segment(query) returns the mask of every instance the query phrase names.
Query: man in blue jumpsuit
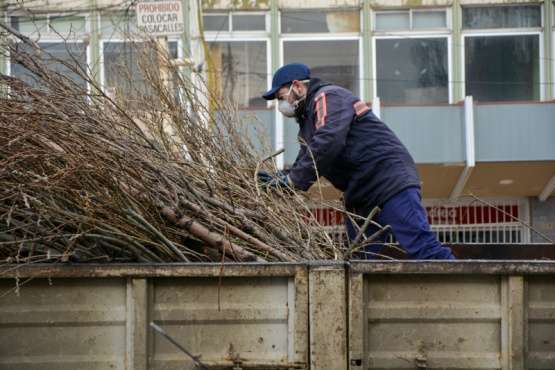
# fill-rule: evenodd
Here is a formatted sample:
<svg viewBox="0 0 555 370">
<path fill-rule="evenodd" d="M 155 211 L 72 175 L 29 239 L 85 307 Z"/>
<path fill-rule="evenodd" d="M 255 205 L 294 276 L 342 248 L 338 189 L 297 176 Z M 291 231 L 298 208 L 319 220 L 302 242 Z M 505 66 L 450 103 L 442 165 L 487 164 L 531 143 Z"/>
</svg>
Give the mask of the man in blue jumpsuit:
<svg viewBox="0 0 555 370">
<path fill-rule="evenodd" d="M 273 77 L 272 88 L 262 96 L 267 100 L 278 99 L 278 108 L 283 115 L 296 119 L 299 125 L 299 137 L 303 144 L 292 167 L 282 171 L 277 178 L 263 172 L 259 173 L 259 179 L 264 182 L 266 187 L 288 187 L 306 192 L 319 176 L 323 176 L 342 192 L 346 209 L 365 219 L 376 205 L 382 210 L 372 219 L 381 225 L 390 225 L 394 237 L 412 259 L 455 259 L 450 249 L 442 245 L 430 229 L 425 210 L 421 203 L 419 176 L 413 158 L 394 133 L 353 93 L 319 78 L 311 77 L 308 66 L 300 63 L 290 63 L 278 69 Z M 365 247 L 363 258 L 370 258 L 381 251 L 382 245 L 374 244 Z M 348 230 L 352 238 L 357 232 L 347 219 Z M 377 229 L 372 225 L 366 231 L 366 235 L 372 235 Z"/>
</svg>

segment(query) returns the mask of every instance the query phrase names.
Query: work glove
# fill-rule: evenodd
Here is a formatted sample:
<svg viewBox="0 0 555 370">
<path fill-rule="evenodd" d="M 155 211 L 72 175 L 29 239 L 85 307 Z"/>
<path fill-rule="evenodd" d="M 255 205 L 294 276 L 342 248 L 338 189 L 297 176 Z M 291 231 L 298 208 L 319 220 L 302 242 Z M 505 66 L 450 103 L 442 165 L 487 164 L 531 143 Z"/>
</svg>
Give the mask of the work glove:
<svg viewBox="0 0 555 370">
<path fill-rule="evenodd" d="M 279 172 L 273 172 L 259 171 L 257 174 L 258 180 L 263 183 L 267 183 L 270 182 L 278 177 L 282 176 L 283 175 Z"/>
<path fill-rule="evenodd" d="M 290 189 L 292 188 L 291 184 L 287 175 L 278 175 L 280 176 L 274 178 L 270 181 L 263 184 L 262 187 L 264 189 L 273 188 L 286 189 Z"/>
<path fill-rule="evenodd" d="M 264 171 L 259 171 L 257 175 L 259 181 L 263 182 L 262 188 L 265 189 L 271 188 L 288 189 L 288 190 L 294 188 L 292 183 L 289 179 L 287 175 L 283 175 L 282 173 L 278 172 L 269 173 Z"/>
</svg>

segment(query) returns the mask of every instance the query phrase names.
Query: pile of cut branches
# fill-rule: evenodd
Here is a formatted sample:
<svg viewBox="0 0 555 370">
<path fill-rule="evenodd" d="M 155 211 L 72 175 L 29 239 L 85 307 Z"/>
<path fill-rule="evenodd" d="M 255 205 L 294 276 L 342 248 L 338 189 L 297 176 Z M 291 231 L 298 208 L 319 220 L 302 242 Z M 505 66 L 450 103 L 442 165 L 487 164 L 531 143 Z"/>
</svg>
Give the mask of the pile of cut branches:
<svg viewBox="0 0 555 370">
<path fill-rule="evenodd" d="M 263 127 L 255 117 L 246 118 L 198 85 L 199 77 L 195 84 L 166 58 L 157 41 L 144 39 L 135 55 L 139 55 L 140 77 L 128 70 L 123 60 L 116 88 L 107 94 L 78 60 L 70 62 L 57 59 L 5 24 L 0 24 L 15 42 L 2 45 L 2 55 L 25 71 L 26 79 L 0 75 L 0 262 L 184 262 L 217 261 L 264 262 L 333 259 L 340 257 L 342 242 L 331 238 L 321 225 L 306 212 L 309 202 L 304 194 L 262 190 L 254 175 L 257 170 L 276 171 Z M 52 65 L 62 66 L 73 75 L 57 73 Z M 160 68 L 165 70 L 169 80 L 160 75 Z"/>
</svg>

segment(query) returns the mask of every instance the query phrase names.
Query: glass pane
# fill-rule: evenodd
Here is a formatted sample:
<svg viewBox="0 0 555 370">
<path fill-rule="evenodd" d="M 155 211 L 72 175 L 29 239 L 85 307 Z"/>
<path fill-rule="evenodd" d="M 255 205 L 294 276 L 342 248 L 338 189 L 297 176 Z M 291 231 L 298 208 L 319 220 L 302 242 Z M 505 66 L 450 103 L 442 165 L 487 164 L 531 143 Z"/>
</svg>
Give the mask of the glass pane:
<svg viewBox="0 0 555 370">
<path fill-rule="evenodd" d="M 179 57 L 178 52 L 178 42 L 176 41 L 168 41 L 168 49 L 169 54 L 172 59 L 175 59 Z"/>
<path fill-rule="evenodd" d="M 247 30 L 257 31 L 255 30 L 265 31 L 266 27 L 265 26 L 265 16 L 261 14 L 255 15 L 246 15 L 242 14 L 240 15 L 232 15 L 232 27 L 233 31 L 249 31 Z"/>
<path fill-rule="evenodd" d="M 360 32 L 360 15 L 359 11 L 335 11 L 327 13 L 326 19 L 328 26 L 329 31 L 332 33 L 353 32 Z"/>
<path fill-rule="evenodd" d="M 70 33 L 86 33 L 86 28 L 85 17 L 73 16 L 68 16 L 66 17 L 52 17 L 50 20 L 50 24 L 54 31 L 61 34 L 62 36 L 66 36 Z"/>
<path fill-rule="evenodd" d="M 466 95 L 473 96 L 476 101 L 516 101 L 539 100 L 539 35 L 515 35 L 515 36 L 467 37 L 465 41 L 465 81 Z"/>
<path fill-rule="evenodd" d="M 380 13 L 376 14 L 376 30 L 401 29 L 409 29 L 410 25 L 409 12 L 392 12 L 388 13 Z"/>
<path fill-rule="evenodd" d="M 306 64 L 310 69 L 312 76 L 323 79 L 354 92 L 355 94 L 360 95 L 359 57 L 360 53 L 359 44 L 358 40 L 331 40 L 327 41 L 286 41 L 283 46 L 284 54 L 284 64 L 295 62 L 300 62 Z M 293 164 L 300 146 L 297 139 L 298 125 L 293 119 L 284 119 L 284 136 L 285 146 L 284 161 L 285 165 L 289 165 Z"/>
<path fill-rule="evenodd" d="M 203 30 L 206 31 L 225 31 L 225 32 L 229 31 L 229 17 L 226 13 L 226 15 L 203 15 L 202 19 L 203 21 Z"/>
<path fill-rule="evenodd" d="M 413 23 L 412 25 L 413 29 L 422 29 L 443 28 L 447 28 L 446 17 L 446 11 L 421 11 L 412 13 L 413 19 L 412 18 Z"/>
<path fill-rule="evenodd" d="M 448 51 L 446 38 L 423 38 L 419 39 L 376 39 L 376 62 L 377 94 L 384 103 L 422 104 L 427 103 L 447 103 L 449 95 L 448 88 Z"/>
<path fill-rule="evenodd" d="M 300 62 L 306 64 L 310 69 L 312 76 L 321 78 L 352 91 L 356 94 L 360 93 L 359 62 L 359 57 L 360 53 L 358 40 L 328 40 L 326 41 L 290 41 L 284 42 L 284 64 L 295 62 Z"/>
<path fill-rule="evenodd" d="M 86 70 L 87 66 L 86 55 L 87 46 L 83 43 L 49 43 L 41 42 L 37 44 L 42 49 L 41 59 L 45 61 L 49 69 L 64 75 L 72 79 L 83 86 L 86 86 L 84 79 L 78 76 L 72 69 L 79 69 Z M 32 76 L 27 69 L 17 64 L 11 64 L 11 75 L 20 79 L 36 87 L 41 87 L 41 83 Z M 26 44 L 19 43 L 13 45 L 14 49 L 18 52 L 34 54 L 31 47 Z"/>
<path fill-rule="evenodd" d="M 113 36 L 115 34 L 136 33 L 138 32 L 136 18 L 134 13 L 110 13 L 108 14 L 101 14 L 101 20 L 100 33 L 103 35 Z"/>
<path fill-rule="evenodd" d="M 142 50 L 145 46 L 139 43 L 125 42 L 104 42 L 103 56 L 105 83 L 104 85 L 109 95 L 113 93 L 117 90 L 126 93 L 130 93 L 135 89 L 145 90 L 145 94 L 148 94 L 149 89 L 144 77 L 140 72 L 140 55 L 146 50 Z M 153 55 L 151 60 L 156 60 Z"/>
<path fill-rule="evenodd" d="M 47 19 L 44 17 L 37 17 L 33 19 L 23 16 L 16 17 L 10 17 L 11 26 L 22 33 L 28 36 L 39 32 L 44 35 L 47 31 Z"/>
<path fill-rule="evenodd" d="M 281 33 L 327 33 L 360 32 L 360 16 L 359 11 L 336 11 L 332 12 L 324 10 L 320 11 L 281 11 Z"/>
<path fill-rule="evenodd" d="M 248 107 L 259 106 L 266 107 L 267 103 L 261 96 L 267 89 L 267 43 L 263 41 L 238 42 L 215 42 L 210 44 L 210 57 L 216 70 L 216 86 L 214 86 L 215 91 L 223 97 L 229 103 L 243 107 Z"/>
<path fill-rule="evenodd" d="M 134 89 L 144 89 L 148 92 L 149 88 L 145 81 L 140 64 L 145 62 L 143 58 L 148 58 L 149 61 L 157 61 L 153 48 L 148 43 L 130 42 L 104 42 L 103 56 L 105 80 L 105 86 L 108 91 L 114 91 L 117 87 L 123 91 L 131 91 Z M 173 41 L 168 43 L 169 52 L 171 58 L 177 58 L 177 42 Z"/>
<path fill-rule="evenodd" d="M 541 10 L 540 6 L 510 6 L 505 7 L 471 7 L 462 9 L 462 17 L 463 29 L 480 29 L 505 28 L 541 27 Z"/>
</svg>

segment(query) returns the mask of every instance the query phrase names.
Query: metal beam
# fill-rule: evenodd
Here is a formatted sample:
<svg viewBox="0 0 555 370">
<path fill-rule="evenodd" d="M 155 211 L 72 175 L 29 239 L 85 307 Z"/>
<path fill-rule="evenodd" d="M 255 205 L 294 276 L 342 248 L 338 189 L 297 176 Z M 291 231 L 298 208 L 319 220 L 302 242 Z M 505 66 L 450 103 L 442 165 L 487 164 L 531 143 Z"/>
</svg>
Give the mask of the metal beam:
<svg viewBox="0 0 555 370">
<path fill-rule="evenodd" d="M 473 100 L 472 96 L 467 96 L 464 100 L 465 124 L 465 136 L 466 158 L 466 165 L 452 191 L 451 198 L 455 198 L 459 196 L 463 190 L 475 166 L 475 149 L 474 126 L 474 119 Z"/>
<path fill-rule="evenodd" d="M 539 197 L 538 197 L 541 202 L 543 202 L 548 198 L 555 188 L 555 173 L 551 178 L 549 182 L 547 183 L 545 187 L 539 195 Z"/>
</svg>

